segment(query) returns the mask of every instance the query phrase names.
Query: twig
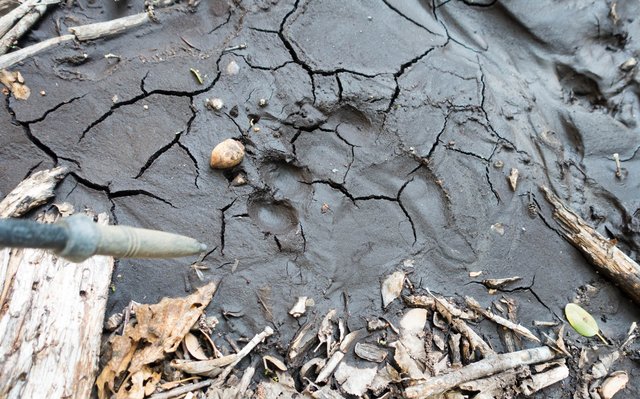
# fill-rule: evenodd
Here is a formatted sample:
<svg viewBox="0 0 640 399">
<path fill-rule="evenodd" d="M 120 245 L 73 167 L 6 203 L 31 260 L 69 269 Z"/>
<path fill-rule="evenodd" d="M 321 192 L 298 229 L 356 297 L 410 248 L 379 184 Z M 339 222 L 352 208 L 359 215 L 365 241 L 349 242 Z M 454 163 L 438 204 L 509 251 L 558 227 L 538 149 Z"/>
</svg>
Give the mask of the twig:
<svg viewBox="0 0 640 399">
<path fill-rule="evenodd" d="M 539 338 L 535 336 L 532 332 L 523 326 L 512 322 L 505 318 L 495 314 L 489 310 L 482 308 L 480 304 L 474 299 L 470 297 L 465 297 L 465 300 L 468 306 L 482 314 L 485 317 L 504 327 L 517 333 L 528 339 L 537 343 L 541 342 Z"/>
<path fill-rule="evenodd" d="M 155 394 L 150 396 L 149 399 L 168 399 L 172 398 L 203 388 L 210 386 L 214 381 L 213 379 L 209 379 L 198 383 L 194 383 L 187 385 L 181 386 L 165 392 Z"/>
<path fill-rule="evenodd" d="M 151 20 L 146 12 L 134 15 L 99 23 L 85 25 L 69 28 L 72 34 L 65 35 L 45 40 L 36 44 L 8 54 L 0 55 L 0 69 L 7 68 L 23 60 L 64 42 L 76 39 L 80 41 L 91 40 L 124 32 L 126 30 L 140 25 Z"/>
<path fill-rule="evenodd" d="M 33 208 L 43 204 L 50 198 L 54 196 L 53 190 L 59 181 L 63 179 L 67 172 L 67 169 L 63 167 L 57 167 L 53 169 L 40 171 L 35 173 L 23 181 L 0 202 L 0 218 L 15 217 L 21 216 Z"/>
<path fill-rule="evenodd" d="M 236 399 L 242 399 L 245 393 L 248 388 L 255 373 L 256 367 L 258 363 L 259 359 L 255 359 L 252 363 L 245 371 L 240 381 L 237 386 L 237 390 Z"/>
<path fill-rule="evenodd" d="M 56 46 L 60 44 L 75 39 L 74 35 L 70 34 L 56 37 L 42 41 L 41 42 L 7 54 L 0 55 L 0 69 L 4 69 L 33 56 L 43 51 Z"/>
<path fill-rule="evenodd" d="M 228 365 L 223 371 L 217 378 L 217 384 L 222 384 L 226 379 L 236 365 L 245 357 L 260 343 L 267 337 L 272 335 L 274 332 L 271 327 L 267 326 L 263 331 L 255 336 L 245 345 L 241 351 L 237 353 L 237 357 L 235 361 Z"/>
<path fill-rule="evenodd" d="M 143 24 L 150 21 L 149 15 L 145 12 L 109 21 L 73 27 L 69 28 L 69 31 L 76 36 L 77 40 L 82 41 L 91 40 L 121 33 L 129 29 Z"/>
<path fill-rule="evenodd" d="M 562 365 L 544 372 L 532 375 L 520 383 L 520 390 L 527 396 L 529 396 L 536 392 L 537 392 L 566 378 L 569 376 L 569 370 L 566 365 Z"/>
<path fill-rule="evenodd" d="M 470 344 L 473 349 L 478 348 L 484 357 L 495 355 L 495 351 L 474 331 L 461 319 L 455 316 L 457 313 L 462 314 L 462 311 L 461 311 L 450 304 L 443 298 L 437 297 L 434 296 L 436 310 L 459 332 L 466 338 L 468 339 Z"/>
<path fill-rule="evenodd" d="M 555 353 L 549 348 L 545 346 L 526 350 L 504 354 L 495 355 L 440 376 L 432 377 L 427 379 L 423 382 L 406 388 L 405 393 L 406 397 L 411 398 L 421 398 L 443 393 L 463 383 L 471 381 L 488 376 L 523 365 L 527 365 L 549 361 L 555 357 Z"/>
<path fill-rule="evenodd" d="M 60 3 L 61 0 L 26 0 L 4 16 L 0 18 L 0 37 L 3 37 L 21 18 L 37 5 L 47 5 Z"/>
<path fill-rule="evenodd" d="M 44 4 L 39 4 L 34 7 L 15 24 L 0 40 L 0 54 L 5 54 L 18 40 L 22 36 L 31 29 L 31 28 L 40 18 L 46 11 L 48 5 Z"/>
<path fill-rule="evenodd" d="M 544 193 L 547 200 L 554 208 L 553 216 L 560 224 L 564 234 L 568 241 L 581 251 L 598 271 L 606 275 L 632 298 L 636 303 L 640 305 L 640 266 L 628 256 L 616 247 L 615 243 L 602 236 L 590 226 L 575 212 L 568 207 L 554 194 L 546 187 L 542 185 L 541 189 Z"/>
</svg>

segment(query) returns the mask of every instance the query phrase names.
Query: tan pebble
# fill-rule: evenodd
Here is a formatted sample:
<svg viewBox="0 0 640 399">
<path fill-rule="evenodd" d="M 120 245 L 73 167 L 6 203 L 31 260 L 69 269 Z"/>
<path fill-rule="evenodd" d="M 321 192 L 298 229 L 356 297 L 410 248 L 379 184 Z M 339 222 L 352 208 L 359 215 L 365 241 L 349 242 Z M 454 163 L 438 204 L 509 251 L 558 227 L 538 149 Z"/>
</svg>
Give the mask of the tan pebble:
<svg viewBox="0 0 640 399">
<path fill-rule="evenodd" d="M 226 139 L 215 147 L 211 153 L 210 166 L 215 169 L 224 169 L 231 168 L 241 163 L 244 156 L 245 148 L 243 144 L 236 140 L 232 139 Z"/>
</svg>

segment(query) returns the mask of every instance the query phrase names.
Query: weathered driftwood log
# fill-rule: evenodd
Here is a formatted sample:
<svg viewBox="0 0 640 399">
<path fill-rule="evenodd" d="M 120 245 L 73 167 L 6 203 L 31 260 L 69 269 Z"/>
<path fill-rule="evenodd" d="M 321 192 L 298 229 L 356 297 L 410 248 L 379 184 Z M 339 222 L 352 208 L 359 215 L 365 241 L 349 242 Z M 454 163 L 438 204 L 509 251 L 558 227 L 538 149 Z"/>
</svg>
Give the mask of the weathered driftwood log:
<svg viewBox="0 0 640 399">
<path fill-rule="evenodd" d="M 79 264 L 71 264 L 44 250 L 24 249 L 12 250 L 3 248 L 0 252 L 0 382 L 0 397 L 5 398 L 86 398 L 90 397 L 97 369 L 101 333 L 110 279 L 113 267 L 113 258 L 97 256 Z M 48 198 L 56 179 L 39 185 L 21 183 L 10 195 L 13 199 L 0 205 L 0 215 L 15 216 L 35 205 L 27 197 Z M 107 224 L 107 215 L 101 214 L 98 222 Z"/>
<path fill-rule="evenodd" d="M 597 270 L 607 276 L 638 304 L 640 304 L 640 266 L 615 246 L 615 243 L 604 237 L 587 224 L 580 216 L 566 205 L 546 187 L 542 186 L 541 188 L 547 200 L 554 208 L 553 216 L 559 223 L 566 238 L 577 248 L 582 252 Z"/>
<path fill-rule="evenodd" d="M 555 354 L 551 349 L 545 346 L 521 351 L 491 356 L 482 360 L 463 367 L 445 374 L 429 378 L 418 384 L 407 387 L 405 391 L 406 398 L 422 398 L 443 393 L 463 383 L 490 376 L 494 374 L 520 366 L 545 362 L 554 358 Z"/>
</svg>

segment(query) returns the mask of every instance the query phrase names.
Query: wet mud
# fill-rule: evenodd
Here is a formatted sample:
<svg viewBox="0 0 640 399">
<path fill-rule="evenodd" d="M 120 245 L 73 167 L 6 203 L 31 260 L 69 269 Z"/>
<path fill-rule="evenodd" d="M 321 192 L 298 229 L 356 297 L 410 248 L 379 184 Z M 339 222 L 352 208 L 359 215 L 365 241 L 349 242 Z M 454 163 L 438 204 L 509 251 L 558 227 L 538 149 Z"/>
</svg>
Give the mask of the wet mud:
<svg viewBox="0 0 640 399">
<path fill-rule="evenodd" d="M 57 189 L 57 200 L 109 214 L 113 222 L 186 234 L 207 244 L 202 282 L 191 265 L 198 258 L 160 261 L 119 260 L 107 313 L 121 310 L 129 301 L 154 302 L 162 297 L 182 295 L 216 277 L 224 279 L 208 312 L 220 317 L 220 332 L 248 338 L 270 323 L 277 331 L 274 341 L 285 347 L 301 323 L 287 314 L 298 295 L 314 298 L 315 305 L 303 321 L 337 308 L 352 330 L 364 326 L 366 316 L 381 314 L 380 279 L 398 269 L 408 270 L 413 284 L 447 296 L 472 295 L 486 306 L 493 298 L 468 273 L 482 270 L 482 278 L 523 277 L 520 283 L 505 293 L 518 301 L 520 322 L 529 327 L 533 320 L 563 320 L 562 307 L 581 293 L 587 292 L 585 305 L 600 321 L 604 335 L 620 341 L 640 314 L 632 302 L 592 269 L 580 253 L 562 239 L 538 187 L 547 184 L 602 233 L 637 260 L 640 243 L 639 77 L 636 68 L 620 67 L 640 51 L 638 5 L 633 2 L 608 2 L 382 1 L 203 1 L 193 13 L 184 5 L 158 11 L 158 22 L 112 38 L 85 43 L 68 43 L 17 66 L 34 94 L 26 102 L 8 98 L 0 116 L 0 192 L 6 193 L 28 174 L 58 164 L 73 171 Z M 54 10 L 19 45 L 25 46 L 58 34 L 69 26 L 106 20 L 143 11 L 143 2 L 99 2 L 78 0 L 74 7 Z M 228 137 L 243 141 L 247 151 L 243 163 L 229 171 L 210 170 L 207 159 L 214 146 Z M 632 359 L 624 360 L 632 385 L 615 397 L 638 398 L 640 370 Z M 549 389 L 545 397 L 566 397 L 573 390 L 570 380 Z M 520 171 L 515 193 L 507 178 L 512 167 Z M 225 105 L 216 112 L 205 105 L 210 98 L 220 98 Z M 500 349 L 495 327 L 486 325 L 485 334 Z M 613 153 L 620 153 L 623 176 L 617 179 Z M 246 177 L 246 185 L 231 184 L 238 173 Z M 200 85 L 189 69 L 198 69 L 205 80 Z M 399 310 L 392 305 L 386 312 L 391 317 Z M 573 341 L 588 343 L 572 332 Z M 243 317 L 222 317 L 224 311 Z M 271 307 L 266 312 L 258 296 Z"/>
</svg>

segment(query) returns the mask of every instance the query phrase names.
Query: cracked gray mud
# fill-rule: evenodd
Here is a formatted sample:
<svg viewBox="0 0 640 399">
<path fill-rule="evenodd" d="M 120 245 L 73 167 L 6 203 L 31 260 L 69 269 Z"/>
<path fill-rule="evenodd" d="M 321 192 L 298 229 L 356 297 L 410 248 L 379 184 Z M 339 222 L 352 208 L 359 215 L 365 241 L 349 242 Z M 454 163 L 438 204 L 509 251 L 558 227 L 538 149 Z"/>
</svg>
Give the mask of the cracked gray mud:
<svg viewBox="0 0 640 399">
<path fill-rule="evenodd" d="M 483 271 L 483 278 L 523 277 L 522 284 L 507 293 L 519 302 L 521 323 L 562 318 L 562 309 L 587 283 L 597 288 L 589 308 L 607 319 L 600 325 L 607 337 L 621 338 L 640 314 L 614 286 L 592 271 L 583 257 L 558 235 L 550 211 L 536 187 L 546 183 L 603 234 L 617 238 L 622 249 L 636 259 L 640 246 L 640 186 L 638 74 L 617 68 L 640 50 L 637 4 L 619 4 L 617 13 L 628 17 L 613 22 L 605 2 L 580 6 L 581 1 L 508 3 L 385 1 L 239 1 L 232 8 L 222 1 L 201 2 L 196 12 L 163 13 L 160 22 L 109 39 L 83 44 L 68 43 L 17 66 L 33 93 L 28 102 L 7 98 L 2 111 L 0 143 L 0 192 L 6 193 L 31 172 L 62 163 L 73 171 L 58 188 L 58 200 L 110 213 L 114 222 L 187 234 L 207 244 L 205 279 L 224 278 L 209 311 L 219 316 L 222 309 L 241 309 L 244 317 L 221 319 L 220 329 L 237 337 L 250 337 L 269 323 L 277 329 L 277 338 L 285 347 L 299 326 L 287 313 L 298 295 L 313 297 L 316 304 L 307 317 L 313 318 L 339 307 L 351 330 L 362 327 L 365 316 L 381 314 L 380 279 L 413 259 L 412 283 L 445 295 L 472 295 L 486 305 L 493 299 L 480 284 L 470 284 L 469 271 Z M 202 283 L 189 265 L 194 259 L 157 261 L 119 260 L 107 313 L 120 310 L 131 301 L 154 302 L 165 296 L 177 296 Z M 74 7 L 56 9 L 19 44 L 26 45 L 56 35 L 56 26 L 78 18 L 88 24 L 141 11 L 141 4 L 77 1 Z M 215 145 L 228 137 L 242 141 L 247 149 L 243 164 L 227 172 L 208 168 L 208 155 Z M 269 286 L 271 314 L 263 312 L 255 294 Z M 494 345 L 501 346 L 496 330 L 491 325 L 478 326 Z M 639 379 L 615 397 L 638 398 Z M 625 177 L 616 179 L 612 153 L 619 153 Z M 547 392 L 551 398 L 570 394 L 572 387 L 559 385 Z M 515 193 L 506 178 L 513 167 L 521 172 Z M 215 112 L 204 105 L 207 98 L 222 98 L 224 107 Z M 247 185 L 231 185 L 238 172 L 246 176 Z M 199 85 L 188 69 L 198 69 L 205 80 Z M 503 236 L 490 228 L 498 222 L 504 226 Z M 640 372 L 635 364 L 626 364 L 634 377 Z"/>
</svg>

